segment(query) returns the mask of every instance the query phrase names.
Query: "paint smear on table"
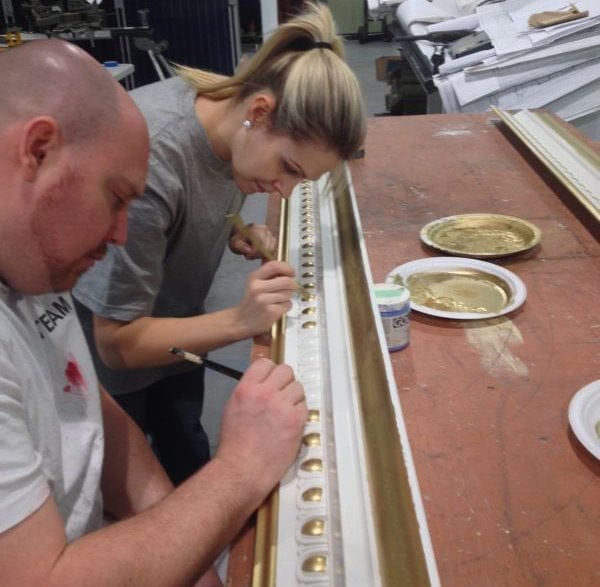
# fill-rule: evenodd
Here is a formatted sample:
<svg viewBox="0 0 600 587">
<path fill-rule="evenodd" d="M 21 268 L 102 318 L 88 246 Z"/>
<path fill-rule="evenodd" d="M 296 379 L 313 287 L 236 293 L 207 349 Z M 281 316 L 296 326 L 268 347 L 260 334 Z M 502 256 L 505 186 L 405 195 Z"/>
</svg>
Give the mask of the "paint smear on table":
<svg viewBox="0 0 600 587">
<path fill-rule="evenodd" d="M 479 353 L 482 366 L 490 375 L 496 376 L 509 373 L 522 377 L 528 376 L 528 366 L 514 354 L 511 347 L 519 346 L 524 342 L 519 330 L 509 318 L 502 318 L 472 322 L 465 328 L 467 340 Z"/>
<path fill-rule="evenodd" d="M 469 130 L 462 130 L 444 129 L 440 131 L 439 131 L 434 134 L 434 136 L 438 137 L 451 136 L 461 136 L 474 134 Z"/>
</svg>

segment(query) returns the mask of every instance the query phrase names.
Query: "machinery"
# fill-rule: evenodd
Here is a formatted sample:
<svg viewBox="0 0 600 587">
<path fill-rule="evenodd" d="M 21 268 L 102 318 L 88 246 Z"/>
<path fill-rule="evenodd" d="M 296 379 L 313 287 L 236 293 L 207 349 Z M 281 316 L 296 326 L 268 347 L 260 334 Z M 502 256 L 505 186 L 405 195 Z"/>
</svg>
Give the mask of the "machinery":
<svg viewBox="0 0 600 587">
<path fill-rule="evenodd" d="M 36 32 L 52 35 L 68 32 L 80 34 L 87 31 L 101 29 L 104 23 L 105 11 L 101 9 L 94 3 L 90 4 L 85 0 L 69 0 L 55 1 L 45 5 L 41 0 L 30 0 L 21 4 L 24 16 L 27 22 L 27 29 Z"/>
</svg>

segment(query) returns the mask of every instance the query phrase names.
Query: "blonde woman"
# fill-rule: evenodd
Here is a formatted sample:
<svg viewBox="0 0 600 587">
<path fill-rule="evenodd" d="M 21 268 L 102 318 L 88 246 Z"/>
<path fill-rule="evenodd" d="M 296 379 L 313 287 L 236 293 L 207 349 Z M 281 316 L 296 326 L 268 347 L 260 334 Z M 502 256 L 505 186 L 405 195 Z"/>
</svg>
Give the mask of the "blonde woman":
<svg viewBox="0 0 600 587">
<path fill-rule="evenodd" d="M 294 270 L 286 263 L 269 261 L 250 275 L 240 304 L 214 313 L 204 313 L 203 304 L 227 242 L 233 251 L 255 259 L 259 254 L 241 235 L 232 232 L 225 215 L 238 212 L 247 193 L 266 192 L 288 197 L 296 184 L 304 178 L 313 180 L 334 169 L 362 146 L 365 130 L 363 108 L 358 82 L 343 59 L 343 49 L 328 8 L 310 4 L 302 14 L 277 29 L 252 59 L 230 78 L 181 66 L 178 77 L 140 88 L 131 94 L 147 119 L 151 137 L 150 173 L 144 196 L 132 204 L 129 215 L 129 238 L 125 247 L 108 251 L 107 257 L 82 278 L 75 292 L 90 342 L 95 344 L 96 365 L 103 385 L 152 438 L 155 450 L 174 483 L 180 483 L 209 459 L 207 438 L 199 424 L 203 395 L 203 370 L 168 353 L 173 345 L 199 354 L 268 331 L 271 325 L 291 308 Z M 274 247 L 274 239 L 263 225 L 250 227 L 269 249 Z M 113 186 L 117 198 L 123 186 Z"/>
</svg>

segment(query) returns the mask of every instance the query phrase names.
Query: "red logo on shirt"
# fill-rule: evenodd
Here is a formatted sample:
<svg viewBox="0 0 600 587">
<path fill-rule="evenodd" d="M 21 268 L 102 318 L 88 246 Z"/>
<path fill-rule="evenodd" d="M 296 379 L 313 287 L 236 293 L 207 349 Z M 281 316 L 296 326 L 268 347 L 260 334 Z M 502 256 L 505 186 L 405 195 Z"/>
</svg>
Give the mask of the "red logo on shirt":
<svg viewBox="0 0 600 587">
<path fill-rule="evenodd" d="M 86 388 L 86 384 L 78 364 L 73 356 L 69 355 L 65 373 L 68 383 L 63 389 L 66 392 L 82 396 Z"/>
</svg>

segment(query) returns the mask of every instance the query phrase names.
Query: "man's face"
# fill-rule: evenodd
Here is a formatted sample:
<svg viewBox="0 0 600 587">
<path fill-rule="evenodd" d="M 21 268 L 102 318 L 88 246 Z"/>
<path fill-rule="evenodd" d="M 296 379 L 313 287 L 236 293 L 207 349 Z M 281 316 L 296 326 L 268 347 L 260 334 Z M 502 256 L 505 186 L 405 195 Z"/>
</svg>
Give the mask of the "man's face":
<svg viewBox="0 0 600 587">
<path fill-rule="evenodd" d="M 341 162 L 341 158 L 332 150 L 320 144 L 295 141 L 285 136 L 275 135 L 260 127 L 249 129 L 241 129 L 239 138 L 234 144 L 232 150 L 232 163 L 234 180 L 239 188 L 246 194 L 258 192 L 278 193 L 283 197 L 289 197 L 295 185 L 304 179 L 317 180 L 323 173 L 334 170 Z"/>
<path fill-rule="evenodd" d="M 107 243 L 125 244 L 127 228 L 127 207 L 131 200 L 143 191 L 147 169 L 148 147 L 145 133 L 126 133 L 117 131 L 110 141 L 101 141 L 82 152 L 67 152 L 52 181 L 48 181 L 37 200 L 31 218 L 30 229 L 36 248 L 35 259 L 45 282 L 41 287 L 55 291 L 64 291 L 72 288 L 81 274 L 104 256 Z"/>
</svg>

